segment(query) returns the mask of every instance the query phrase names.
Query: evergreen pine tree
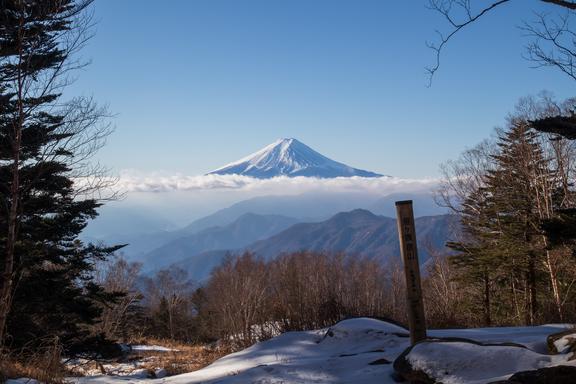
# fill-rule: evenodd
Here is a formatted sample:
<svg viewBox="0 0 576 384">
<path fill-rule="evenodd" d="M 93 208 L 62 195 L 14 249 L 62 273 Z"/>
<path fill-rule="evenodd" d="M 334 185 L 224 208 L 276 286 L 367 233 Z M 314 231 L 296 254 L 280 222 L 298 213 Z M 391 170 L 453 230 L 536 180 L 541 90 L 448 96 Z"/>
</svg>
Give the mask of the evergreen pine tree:
<svg viewBox="0 0 576 384">
<path fill-rule="evenodd" d="M 537 211 L 538 201 L 538 188 L 539 178 L 552 177 L 547 169 L 541 148 L 536 141 L 536 132 L 530 129 L 523 123 L 515 123 L 499 140 L 500 153 L 494 157 L 498 166 L 487 175 L 486 188 L 490 193 L 490 199 L 497 213 L 501 230 L 498 243 L 500 247 L 514 265 L 519 268 L 524 276 L 525 288 L 525 324 L 535 324 L 538 309 L 537 290 L 538 273 L 537 268 L 538 262 L 543 253 L 544 246 L 541 242 L 540 224 L 542 219 Z"/>
<path fill-rule="evenodd" d="M 30 1 L 18 0 L 0 0 L 0 343 L 6 339 L 13 348 L 34 341 L 40 341 L 45 337 L 58 337 L 68 351 L 78 350 L 89 334 L 88 326 L 100 315 L 97 301 L 114 299 L 91 280 L 94 263 L 115 251 L 117 247 L 107 248 L 85 244 L 77 238 L 88 220 L 95 217 L 99 202 L 92 198 L 78 199 L 78 188 L 73 179 L 73 166 L 78 160 L 76 151 L 84 150 L 73 136 L 87 133 L 70 128 L 75 123 L 85 124 L 94 116 L 81 116 L 84 111 L 59 109 L 61 86 L 66 83 L 65 72 L 71 53 L 81 45 L 80 39 L 66 46 L 64 40 L 77 26 L 73 21 L 91 1 L 57 0 Z"/>
<path fill-rule="evenodd" d="M 510 318 L 511 308 L 519 308 L 517 292 L 521 286 L 524 292 L 523 317 L 524 324 L 534 324 L 538 317 L 538 289 L 544 275 L 539 267 L 546 256 L 546 245 L 541 228 L 545 216 L 541 207 L 550 204 L 548 192 L 554 183 L 552 172 L 537 139 L 537 133 L 521 121 L 516 121 L 500 137 L 498 143 L 498 153 L 493 156 L 494 168 L 484 175 L 484 185 L 469 195 L 464 204 L 462 220 L 463 228 L 468 236 L 466 241 L 448 245 L 459 252 L 451 261 L 462 271 L 465 278 L 483 286 L 485 322 L 488 325 L 496 308 L 506 318 Z M 492 288 L 500 291 L 498 308 L 490 299 Z M 509 301 L 506 292 L 511 292 Z"/>
<path fill-rule="evenodd" d="M 461 212 L 461 226 L 464 239 L 458 242 L 448 242 L 446 246 L 458 252 L 450 258 L 451 263 L 460 270 L 460 278 L 467 285 L 475 286 L 480 299 L 472 302 L 472 306 L 483 308 L 483 326 L 491 326 L 493 321 L 492 308 L 492 294 L 491 285 L 498 271 L 500 260 L 492 259 L 494 244 L 494 213 L 488 205 L 486 192 L 482 189 L 478 189 L 469 195 L 463 203 L 463 208 Z"/>
</svg>

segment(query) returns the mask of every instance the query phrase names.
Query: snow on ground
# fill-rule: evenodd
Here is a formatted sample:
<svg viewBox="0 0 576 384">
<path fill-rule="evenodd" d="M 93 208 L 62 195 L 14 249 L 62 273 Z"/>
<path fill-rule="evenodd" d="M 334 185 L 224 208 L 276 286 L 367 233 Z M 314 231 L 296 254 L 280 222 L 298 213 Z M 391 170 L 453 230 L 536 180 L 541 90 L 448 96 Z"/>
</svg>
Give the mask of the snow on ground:
<svg viewBox="0 0 576 384">
<path fill-rule="evenodd" d="M 75 375 L 90 376 L 97 376 L 102 375 L 102 369 L 107 375 L 137 378 L 147 378 L 150 376 L 147 367 L 148 363 L 153 362 L 153 358 L 148 357 L 143 358 L 121 363 L 117 362 L 103 362 L 99 365 L 94 364 L 93 361 L 84 359 L 74 359 L 65 363 L 66 367 Z"/>
<path fill-rule="evenodd" d="M 173 349 L 162 346 L 154 345 L 131 345 L 131 350 L 134 351 L 154 351 L 163 352 L 178 351 L 177 349 Z"/>
<path fill-rule="evenodd" d="M 132 377 L 106 376 L 71 378 L 71 382 L 82 384 L 117 383 L 154 384 L 190 384 L 199 383 L 246 384 L 250 383 L 265 384 L 335 383 L 382 384 L 394 383 L 392 363 L 409 345 L 407 331 L 399 326 L 368 318 L 361 318 L 342 321 L 333 327 L 319 331 L 289 332 L 224 357 L 205 368 L 195 372 L 155 380 Z M 570 355 L 550 356 L 546 354 L 546 337 L 550 334 L 565 330 L 564 326 L 553 325 L 537 327 L 490 328 L 459 330 L 439 330 L 430 332 L 431 337 L 460 337 L 488 343 L 513 342 L 524 345 L 528 349 L 515 347 L 488 347 L 456 342 L 444 343 L 425 343 L 414 348 L 410 358 L 432 373 L 440 376 L 445 384 L 475 384 L 486 383 L 498 378 L 506 377 L 517 371 L 565 363 Z"/>
<path fill-rule="evenodd" d="M 557 355 L 553 356 L 540 354 L 528 349 L 509 346 L 484 346 L 460 342 L 448 342 L 444 343 L 420 343 L 407 356 L 413 368 L 424 371 L 429 377 L 433 377 L 445 384 L 455 384 L 466 383 L 470 384 L 491 382 L 500 379 L 504 379 L 515 372 L 533 370 L 554 365 L 558 365 L 566 362 L 566 356 Z"/>
<path fill-rule="evenodd" d="M 482 328 L 464 329 L 432 330 L 428 332 L 429 336 L 436 337 L 457 337 L 471 339 L 483 343 L 497 343 L 512 342 L 523 345 L 532 350 L 542 354 L 547 354 L 547 347 L 546 338 L 548 335 L 564 331 L 571 326 L 568 324 L 553 324 L 549 325 L 530 327 L 504 327 Z"/>
</svg>

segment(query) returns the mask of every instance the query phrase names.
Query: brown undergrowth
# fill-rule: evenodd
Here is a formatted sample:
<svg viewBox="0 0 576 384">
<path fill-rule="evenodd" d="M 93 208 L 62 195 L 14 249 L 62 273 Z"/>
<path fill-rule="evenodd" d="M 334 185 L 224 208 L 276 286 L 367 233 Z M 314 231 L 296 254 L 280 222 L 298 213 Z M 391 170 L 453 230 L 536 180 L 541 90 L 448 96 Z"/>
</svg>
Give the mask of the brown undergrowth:
<svg viewBox="0 0 576 384">
<path fill-rule="evenodd" d="M 150 378 L 154 378 L 158 370 L 163 370 L 163 375 L 169 376 L 196 371 L 210 364 L 216 360 L 232 351 L 229 347 L 201 344 L 188 344 L 171 340 L 144 338 L 131 340 L 130 345 L 162 346 L 173 350 L 168 351 L 148 350 L 134 350 L 123 356 L 115 359 L 79 360 L 67 365 L 68 371 L 67 376 L 80 376 L 96 374 L 129 375 L 135 371 L 146 370 Z"/>
<path fill-rule="evenodd" d="M 145 338 L 147 339 L 132 340 L 132 345 L 156 345 L 172 349 L 172 351 L 134 351 L 122 358 L 114 359 L 89 361 L 75 367 L 62 365 L 61 350 L 56 346 L 49 346 L 32 351 L 23 351 L 17 354 L 0 354 L 0 383 L 13 378 L 31 378 L 43 383 L 52 384 L 62 384 L 65 377 L 76 376 L 82 376 L 86 370 L 96 371 L 100 374 L 110 374 L 105 367 L 113 367 L 118 364 L 134 363 L 134 368 L 149 370 L 151 377 L 160 369 L 164 370 L 166 375 L 174 375 L 196 371 L 210 364 L 221 357 L 232 352 L 230 347 L 218 345 L 188 344 L 170 340 Z"/>
<path fill-rule="evenodd" d="M 217 359 L 225 355 L 226 353 L 209 349 L 203 346 L 190 346 L 183 350 L 157 353 L 149 352 L 142 352 L 141 357 L 148 357 L 153 356 L 154 358 L 150 360 L 143 366 L 150 369 L 157 368 L 165 369 L 168 375 L 174 375 L 196 371 L 210 364 Z"/>
<path fill-rule="evenodd" d="M 32 349 L 25 348 L 18 352 L 0 352 L 0 383 L 13 378 L 30 378 L 46 384 L 58 384 L 63 383 L 65 375 L 65 370 L 60 358 L 61 356 L 61 349 L 56 340 Z"/>
<path fill-rule="evenodd" d="M 133 345 L 157 345 L 173 349 L 173 351 L 159 352 L 161 351 L 138 351 L 131 354 L 132 358 L 147 360 L 143 367 L 150 369 L 159 368 L 165 369 L 168 375 L 174 375 L 196 371 L 210 364 L 216 360 L 232 352 L 231 348 L 227 346 L 217 345 L 195 344 L 188 344 L 172 340 L 149 338 L 131 341 Z"/>
</svg>

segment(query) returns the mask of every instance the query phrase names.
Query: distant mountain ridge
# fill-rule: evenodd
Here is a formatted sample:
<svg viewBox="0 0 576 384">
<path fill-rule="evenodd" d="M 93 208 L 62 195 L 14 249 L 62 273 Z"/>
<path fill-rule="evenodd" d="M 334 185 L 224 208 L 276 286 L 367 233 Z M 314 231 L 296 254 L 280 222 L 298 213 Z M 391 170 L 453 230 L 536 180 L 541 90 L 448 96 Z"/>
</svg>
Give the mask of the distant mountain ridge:
<svg viewBox="0 0 576 384">
<path fill-rule="evenodd" d="M 358 209 L 365 209 L 377 215 L 392 217 L 396 215 L 395 201 L 409 199 L 413 200 L 415 217 L 440 215 L 445 214 L 449 211 L 437 205 L 431 192 L 417 192 L 395 193 L 383 196 L 367 193 L 348 193 L 308 193 L 297 195 L 283 195 L 261 196 L 241 201 L 194 221 L 181 230 L 190 234 L 195 233 L 210 227 L 227 225 L 245 213 L 252 213 L 262 215 L 279 215 L 297 218 L 302 222 L 323 221 L 340 212 L 346 212 Z"/>
<path fill-rule="evenodd" d="M 194 221 L 185 227 L 169 230 L 162 228 L 165 224 L 160 219 L 156 230 L 152 227 L 140 226 L 142 212 L 155 219 L 156 213 L 140 209 L 124 210 L 104 221 L 99 227 L 111 234 L 104 236 L 92 236 L 96 231 L 89 231 L 84 238 L 88 241 L 103 241 L 110 244 L 130 244 L 121 251 L 128 260 L 141 261 L 145 255 L 172 242 L 197 234 L 211 228 L 228 226 L 245 214 L 253 214 L 265 216 L 281 216 L 289 218 L 295 223 L 309 223 L 325 221 L 339 212 L 347 212 L 359 208 L 368 210 L 374 214 L 390 217 L 395 217 L 394 201 L 404 199 L 413 199 L 416 217 L 445 214 L 446 210 L 436 205 L 430 193 L 397 193 L 383 196 L 374 194 L 347 192 L 349 193 L 307 193 L 299 195 L 260 196 L 239 202 Z M 120 221 L 126 229 L 133 232 L 120 232 L 113 221 Z M 245 245 L 263 237 L 249 237 Z M 222 243 L 214 243 L 220 248 L 232 249 Z M 266 228 L 262 228 L 264 237 L 271 235 Z M 134 223 L 128 224 L 133 219 Z"/>
<path fill-rule="evenodd" d="M 208 174 L 228 175 L 232 174 L 249 176 L 255 178 L 266 179 L 281 176 L 295 177 L 300 176 L 324 178 L 347 177 L 357 176 L 362 177 L 382 177 L 383 175 L 351 167 L 328 158 L 299 141 L 293 138 L 286 138 L 278 140 L 255 153 L 210 172 Z"/>
<path fill-rule="evenodd" d="M 266 258 L 271 258 L 280 253 L 293 252 L 304 250 L 315 251 L 342 252 L 355 255 L 361 255 L 376 259 L 387 260 L 394 255 L 399 255 L 399 246 L 396 219 L 376 215 L 367 210 L 358 209 L 348 212 L 338 213 L 329 219 L 319 223 L 302 223 L 296 224 L 274 236 L 251 244 L 247 249 Z M 449 239 L 450 231 L 455 229 L 457 218 L 452 215 L 440 215 L 415 218 L 419 249 L 419 263 L 424 263 L 430 258 L 429 247 L 440 249 L 444 248 L 445 242 Z"/>
<path fill-rule="evenodd" d="M 147 253 L 138 260 L 144 263 L 144 269 L 161 268 L 177 262 L 191 255 L 214 250 L 227 249 L 237 249 L 248 245 L 256 241 L 269 237 L 278 233 L 298 222 L 300 220 L 280 215 L 259 215 L 251 213 L 245 213 L 228 225 L 211 227 L 192 234 L 184 235 L 186 231 L 181 231 L 182 236 L 175 239 Z"/>
<path fill-rule="evenodd" d="M 268 260 L 281 254 L 305 250 L 323 252 L 337 252 L 368 257 L 384 263 L 400 256 L 396 220 L 392 218 L 376 215 L 366 210 L 357 209 L 352 211 L 339 213 L 324 221 L 313 223 L 297 223 L 278 233 L 269 237 L 236 249 L 216 249 L 197 254 L 191 254 L 173 264 L 178 267 L 187 270 L 190 276 L 198 280 L 205 280 L 213 268 L 220 264 L 227 254 L 238 254 L 248 250 Z M 452 215 L 436 215 L 416 218 L 416 229 L 418 240 L 420 264 L 425 264 L 431 257 L 430 250 L 445 250 L 444 245 L 447 240 L 454 238 L 452 233 L 457 233 L 459 228 L 457 216 Z"/>
</svg>

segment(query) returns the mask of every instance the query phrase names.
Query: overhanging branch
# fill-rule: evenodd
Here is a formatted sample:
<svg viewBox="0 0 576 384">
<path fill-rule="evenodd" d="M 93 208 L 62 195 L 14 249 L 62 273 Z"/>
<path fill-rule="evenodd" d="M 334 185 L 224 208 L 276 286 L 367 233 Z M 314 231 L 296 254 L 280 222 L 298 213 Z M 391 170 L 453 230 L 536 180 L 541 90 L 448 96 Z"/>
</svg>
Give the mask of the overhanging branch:
<svg viewBox="0 0 576 384">
<path fill-rule="evenodd" d="M 429 8 L 442 14 L 454 29 L 449 34 L 445 35 L 437 31 L 440 37 L 440 43 L 438 44 L 427 43 L 427 46 L 435 52 L 436 56 L 436 61 L 434 66 L 425 68 L 429 76 L 429 82 L 428 86 L 430 86 L 435 72 L 439 69 L 440 65 L 441 54 L 444 47 L 453 36 L 466 27 L 479 19 L 483 16 L 499 6 L 512 0 L 502 0 L 494 2 L 489 6 L 484 8 L 477 13 L 473 14 L 470 5 L 470 1 L 466 0 L 429 0 Z M 465 13 L 466 17 L 461 21 L 455 20 L 451 13 L 455 6 L 460 8 Z"/>
</svg>

